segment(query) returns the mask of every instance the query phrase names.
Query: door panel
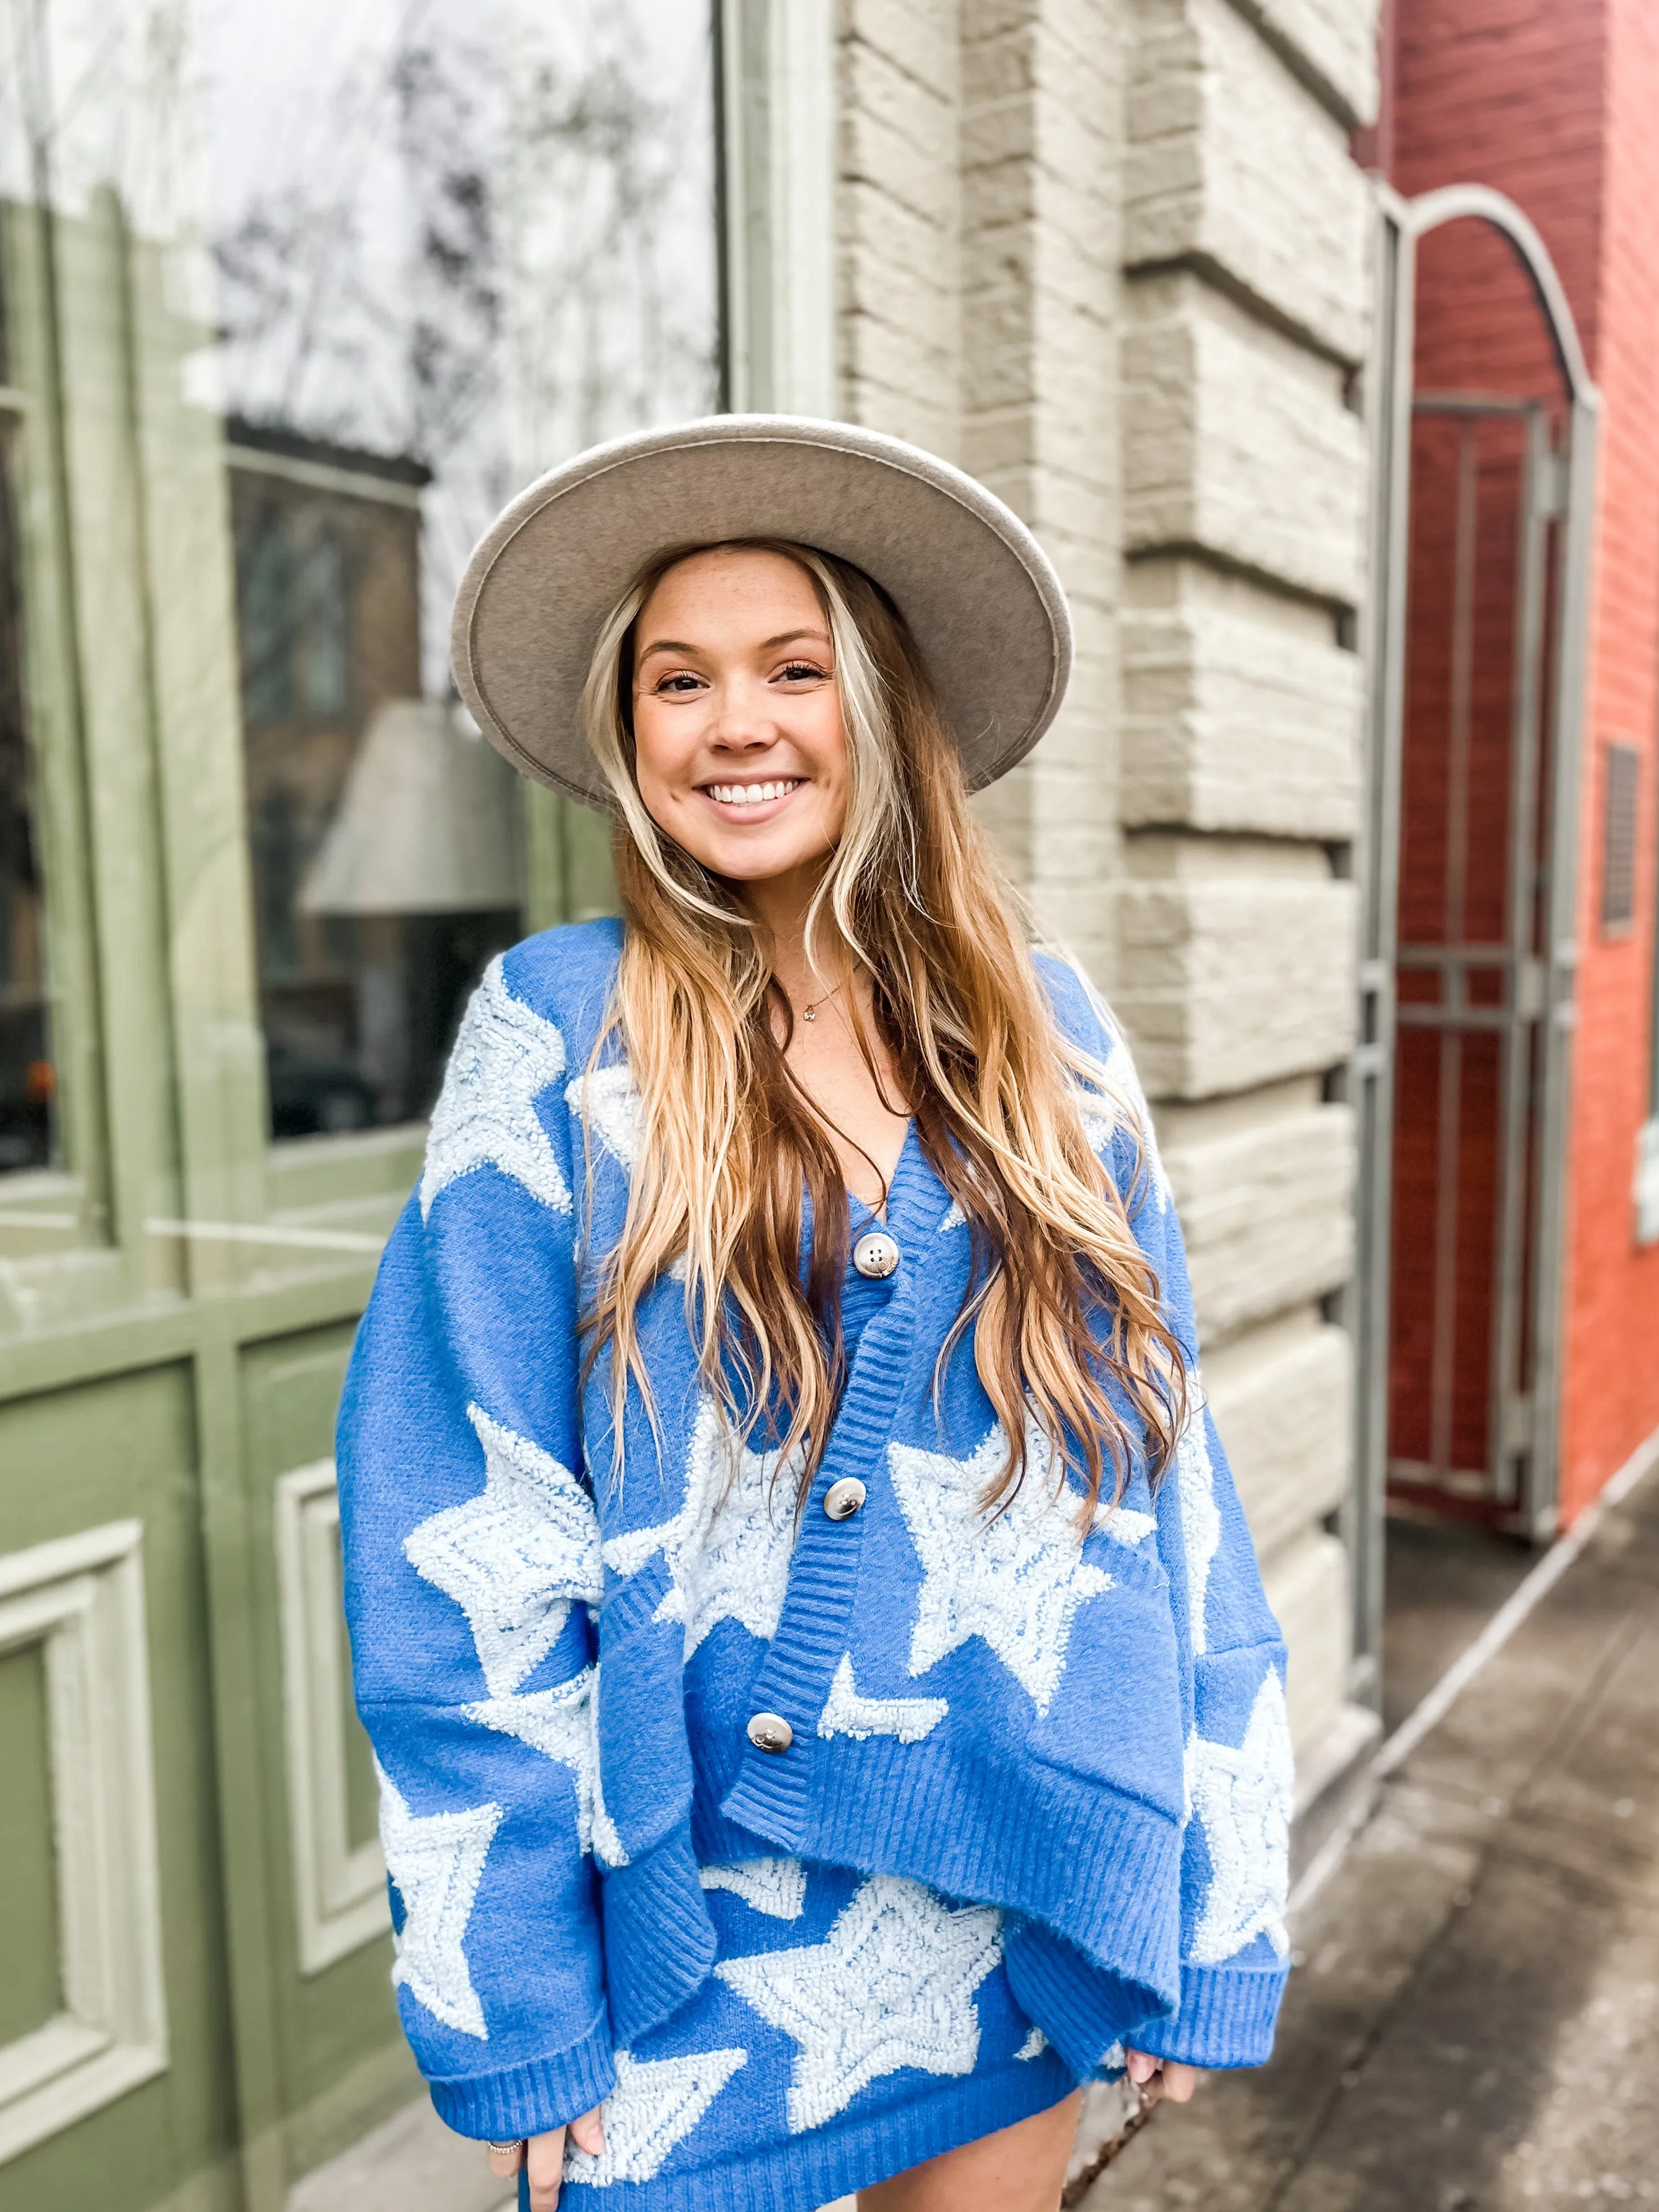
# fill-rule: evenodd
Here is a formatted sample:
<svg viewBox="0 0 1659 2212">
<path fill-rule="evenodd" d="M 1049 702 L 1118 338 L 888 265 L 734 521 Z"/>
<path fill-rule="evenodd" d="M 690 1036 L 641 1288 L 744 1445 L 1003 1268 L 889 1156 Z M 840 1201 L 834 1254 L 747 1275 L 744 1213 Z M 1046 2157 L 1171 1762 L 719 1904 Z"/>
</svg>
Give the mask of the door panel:
<svg viewBox="0 0 1659 2212">
<path fill-rule="evenodd" d="M 0 1559 L 0 1727 L 6 1734 L 6 2040 L 0 2051 L 0 2212 L 30 2212 L 94 2199 L 111 2212 L 137 2211 L 167 2194 L 180 2172 L 203 2172 L 231 2203 L 234 2097 L 223 2009 L 224 1966 L 205 1648 L 191 1371 L 182 1364 L 0 1405 L 0 1463 L 7 1469 L 7 1553 Z"/>
</svg>

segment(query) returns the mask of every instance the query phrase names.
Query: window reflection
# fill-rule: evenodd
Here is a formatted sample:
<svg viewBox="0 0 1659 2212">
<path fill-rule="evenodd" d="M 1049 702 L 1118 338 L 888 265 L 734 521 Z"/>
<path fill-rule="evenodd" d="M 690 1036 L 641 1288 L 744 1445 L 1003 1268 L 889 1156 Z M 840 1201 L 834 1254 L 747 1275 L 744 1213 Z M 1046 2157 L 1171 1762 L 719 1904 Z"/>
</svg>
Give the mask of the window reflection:
<svg viewBox="0 0 1659 2212">
<path fill-rule="evenodd" d="M 18 418 L 12 406 L 0 390 L 0 1174 L 52 1164 L 56 1078 L 49 1039 L 42 902 L 34 813 L 33 765 L 24 705 L 21 556 L 11 479 L 11 442 Z M 0 293 L 0 387 L 10 387 L 3 296 Z"/>
<path fill-rule="evenodd" d="M 678 0 L 201 0 L 211 227 L 236 584 L 243 727 L 259 978 L 274 1134 L 284 1138 L 399 1122 L 430 1107 L 464 994 L 491 953 L 524 932 L 526 891 L 522 789 L 456 708 L 447 669 L 448 608 L 470 546 L 512 490 L 580 447 L 647 422 L 708 410 L 717 392 L 710 17 Z"/>
</svg>

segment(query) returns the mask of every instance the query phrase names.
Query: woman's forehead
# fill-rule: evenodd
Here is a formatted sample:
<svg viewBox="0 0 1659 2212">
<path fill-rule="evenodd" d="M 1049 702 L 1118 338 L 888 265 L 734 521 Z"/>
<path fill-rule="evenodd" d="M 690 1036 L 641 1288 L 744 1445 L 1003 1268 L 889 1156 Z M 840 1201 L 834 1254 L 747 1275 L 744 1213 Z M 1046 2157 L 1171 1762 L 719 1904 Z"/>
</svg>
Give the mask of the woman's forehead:
<svg viewBox="0 0 1659 2212">
<path fill-rule="evenodd" d="M 824 634 L 824 618 L 814 580 L 795 560 L 770 548 L 724 544 L 699 550 L 680 557 L 655 583 L 641 611 L 641 631 L 656 631 L 666 619 L 679 622 L 686 618 L 763 619 L 772 611 L 787 611 L 791 623 Z"/>
</svg>

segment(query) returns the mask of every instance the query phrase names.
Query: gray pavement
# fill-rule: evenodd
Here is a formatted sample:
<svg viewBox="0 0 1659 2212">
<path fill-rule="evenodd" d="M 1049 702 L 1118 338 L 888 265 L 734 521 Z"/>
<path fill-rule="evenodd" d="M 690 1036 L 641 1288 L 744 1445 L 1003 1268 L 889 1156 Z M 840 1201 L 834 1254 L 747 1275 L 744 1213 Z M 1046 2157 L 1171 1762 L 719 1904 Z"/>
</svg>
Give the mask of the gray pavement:
<svg viewBox="0 0 1659 2212">
<path fill-rule="evenodd" d="M 1273 2062 L 1259 2073 L 1214 2077 L 1188 2109 L 1164 2108 L 1083 2197 L 1094 2212 L 1543 2212 L 1543 2208 L 1659 2204 L 1659 1478 L 1651 1476 L 1603 1522 L 1581 1556 L 1386 1786 L 1376 1816 L 1292 1930 L 1297 1962 Z"/>
</svg>

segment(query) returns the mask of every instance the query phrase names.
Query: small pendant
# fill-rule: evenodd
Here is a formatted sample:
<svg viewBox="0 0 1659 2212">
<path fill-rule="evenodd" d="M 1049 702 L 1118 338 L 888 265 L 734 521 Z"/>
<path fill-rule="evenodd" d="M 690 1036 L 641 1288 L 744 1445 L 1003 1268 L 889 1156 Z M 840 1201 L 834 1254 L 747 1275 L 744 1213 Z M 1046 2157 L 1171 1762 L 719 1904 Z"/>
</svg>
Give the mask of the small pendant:
<svg viewBox="0 0 1659 2212">
<path fill-rule="evenodd" d="M 814 1022 L 817 1018 L 817 1006 L 809 1006 L 802 1010 L 801 1018 L 806 1022 Z"/>
</svg>

